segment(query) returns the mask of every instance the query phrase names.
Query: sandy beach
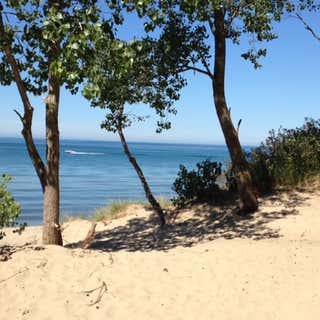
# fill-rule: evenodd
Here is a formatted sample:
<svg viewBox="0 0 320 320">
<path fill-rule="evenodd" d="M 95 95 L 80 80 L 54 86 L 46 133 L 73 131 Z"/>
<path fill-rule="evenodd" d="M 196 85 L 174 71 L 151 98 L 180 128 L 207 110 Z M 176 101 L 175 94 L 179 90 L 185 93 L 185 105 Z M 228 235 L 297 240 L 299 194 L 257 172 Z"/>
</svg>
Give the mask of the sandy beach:
<svg viewBox="0 0 320 320">
<path fill-rule="evenodd" d="M 68 222 L 63 225 L 63 235 L 65 247 L 41 246 L 41 227 L 28 227 L 21 236 L 7 231 L 7 237 L 0 241 L 0 245 L 16 245 L 16 250 L 7 261 L 0 262 L 0 319 L 220 319 L 320 319 L 320 193 L 291 192 L 272 196 L 263 200 L 259 211 L 250 219 L 235 217 L 227 210 L 220 212 L 211 207 L 198 206 L 177 215 L 165 231 L 156 230 L 154 219 L 147 210 L 138 205 L 130 207 L 126 216 L 104 224 L 98 223 L 95 239 L 90 249 L 84 250 L 78 247 L 90 227 L 91 222 L 82 220 Z"/>
</svg>

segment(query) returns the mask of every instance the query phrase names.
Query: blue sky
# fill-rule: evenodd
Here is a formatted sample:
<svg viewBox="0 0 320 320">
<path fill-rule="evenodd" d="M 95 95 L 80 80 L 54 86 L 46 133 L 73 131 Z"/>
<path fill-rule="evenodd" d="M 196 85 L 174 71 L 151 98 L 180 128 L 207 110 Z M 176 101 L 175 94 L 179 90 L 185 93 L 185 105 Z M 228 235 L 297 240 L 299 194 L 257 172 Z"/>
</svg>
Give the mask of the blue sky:
<svg viewBox="0 0 320 320">
<path fill-rule="evenodd" d="M 229 44 L 227 55 L 226 97 L 235 123 L 241 118 L 240 139 L 243 144 L 257 144 L 263 140 L 270 129 L 282 126 L 289 128 L 302 125 L 304 117 L 320 118 L 320 60 L 320 42 L 314 39 L 303 27 L 300 22 L 293 18 L 287 17 L 275 28 L 280 38 L 267 44 L 268 56 L 262 60 L 263 66 L 260 70 L 254 70 L 250 63 L 243 60 L 240 56 L 246 47 Z M 180 101 L 175 104 L 179 114 L 169 117 L 172 121 L 172 129 L 161 134 L 155 134 L 155 128 L 156 118 L 146 106 L 140 105 L 132 107 L 137 113 L 152 116 L 144 123 L 139 123 L 126 130 L 126 134 L 129 141 L 147 141 L 183 143 L 218 144 L 224 144 L 224 139 L 215 112 L 210 81 L 204 76 L 198 74 L 188 73 L 188 86 L 183 89 Z M 106 133 L 100 129 L 100 124 L 104 117 L 104 111 L 90 107 L 88 102 L 79 95 L 73 96 L 64 90 L 61 96 L 60 121 L 61 138 L 95 140 L 118 140 L 117 136 L 111 133 Z M 17 117 L 12 110 L 15 108 L 23 110 L 16 87 L 0 87 L 0 137 L 15 137 L 20 136 L 21 126 Z M 44 137 L 44 96 L 31 99 L 35 108 L 33 133 L 35 137 Z M 127 36 L 130 32 L 134 33 L 137 27 L 136 20 L 130 18 L 121 33 Z M 305 18 L 320 31 L 320 16 L 305 14 Z"/>
</svg>

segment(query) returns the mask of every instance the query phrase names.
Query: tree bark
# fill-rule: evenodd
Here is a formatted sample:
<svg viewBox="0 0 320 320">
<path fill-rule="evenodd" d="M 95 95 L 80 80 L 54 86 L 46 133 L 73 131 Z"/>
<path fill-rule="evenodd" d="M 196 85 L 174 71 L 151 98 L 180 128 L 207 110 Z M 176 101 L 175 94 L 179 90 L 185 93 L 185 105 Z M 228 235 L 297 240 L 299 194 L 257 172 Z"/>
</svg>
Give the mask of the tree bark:
<svg viewBox="0 0 320 320">
<path fill-rule="evenodd" d="M 60 149 L 58 119 L 60 88 L 59 80 L 50 74 L 49 77 L 49 94 L 46 100 L 46 173 L 47 181 L 44 192 L 44 204 L 43 235 L 43 244 L 55 244 L 62 245 L 62 237 L 59 223 L 60 205 L 59 171 Z"/>
<path fill-rule="evenodd" d="M 145 192 L 147 198 L 150 204 L 154 211 L 158 214 L 160 222 L 160 226 L 162 227 L 166 224 L 165 215 L 160 205 L 153 195 L 145 177 L 140 167 L 135 158 L 132 154 L 128 146 L 124 135 L 121 126 L 118 126 L 117 130 L 120 137 L 120 138 L 124 151 L 135 170 L 140 180 Z"/>
<path fill-rule="evenodd" d="M 253 212 L 257 210 L 258 206 L 255 187 L 254 187 L 249 169 L 249 167 L 239 140 L 238 134 L 232 122 L 229 110 L 228 109 L 225 96 L 225 75 L 226 53 L 226 33 L 224 25 L 224 14 L 222 9 L 215 11 L 214 24 L 215 57 L 214 60 L 214 77 L 212 82 L 214 99 L 216 110 L 218 117 L 232 161 L 232 164 L 236 171 L 237 183 L 240 199 L 240 209 L 241 213 L 245 214 Z"/>
</svg>

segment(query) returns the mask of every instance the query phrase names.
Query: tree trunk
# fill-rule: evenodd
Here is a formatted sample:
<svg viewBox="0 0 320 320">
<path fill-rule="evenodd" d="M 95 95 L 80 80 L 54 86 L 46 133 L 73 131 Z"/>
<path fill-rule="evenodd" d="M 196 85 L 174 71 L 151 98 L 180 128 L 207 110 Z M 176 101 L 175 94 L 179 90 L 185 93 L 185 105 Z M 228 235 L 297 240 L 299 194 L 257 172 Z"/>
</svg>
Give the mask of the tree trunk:
<svg viewBox="0 0 320 320">
<path fill-rule="evenodd" d="M 60 81 L 50 70 L 52 62 L 58 58 L 60 51 L 60 46 L 58 42 L 54 42 L 48 50 L 48 70 L 49 74 L 48 81 L 48 95 L 45 101 L 46 105 L 46 183 L 44 191 L 43 218 L 43 237 L 42 235 L 43 244 L 52 244 L 61 245 L 63 244 L 60 225 L 59 223 L 60 207 L 59 169 L 60 161 L 60 152 L 59 129 L 58 124 L 60 93 Z M 48 5 L 49 9 L 54 6 L 60 7 L 63 3 L 59 0 L 49 0 Z"/>
<path fill-rule="evenodd" d="M 214 101 L 218 117 L 232 161 L 232 164 L 236 171 L 237 175 L 237 183 L 240 199 L 240 207 L 241 213 L 246 214 L 256 211 L 258 207 L 255 188 L 253 184 L 247 161 L 246 161 L 244 153 L 239 140 L 238 134 L 232 122 L 225 98 L 225 74 L 226 52 L 226 34 L 224 24 L 224 14 L 222 10 L 223 9 L 215 11 L 214 28 L 215 49 L 214 70 L 214 78 L 212 82 L 214 97 Z"/>
<path fill-rule="evenodd" d="M 44 211 L 43 234 L 43 244 L 55 244 L 62 245 L 62 239 L 60 226 L 59 222 L 60 206 L 59 170 L 60 154 L 60 147 L 58 121 L 59 104 L 60 96 L 60 81 L 49 70 L 49 77 L 48 84 L 49 92 L 46 101 L 46 179 L 46 183 L 44 191 Z M 52 60 L 58 55 L 59 46 L 55 45 L 49 53 L 49 67 Z"/>
<path fill-rule="evenodd" d="M 61 245 L 63 244 L 60 225 L 59 222 L 59 188 L 51 185 L 47 185 L 44 192 L 43 219 L 43 228 L 42 233 L 43 231 L 42 238 L 43 244 L 48 244 Z"/>
<path fill-rule="evenodd" d="M 153 195 L 144 175 L 140 167 L 135 158 L 131 153 L 128 146 L 124 135 L 121 127 L 120 126 L 117 128 L 124 151 L 135 170 L 140 180 L 145 192 L 147 198 L 150 204 L 154 211 L 158 214 L 160 222 L 160 226 L 162 227 L 166 224 L 165 215 L 160 205 Z"/>
</svg>

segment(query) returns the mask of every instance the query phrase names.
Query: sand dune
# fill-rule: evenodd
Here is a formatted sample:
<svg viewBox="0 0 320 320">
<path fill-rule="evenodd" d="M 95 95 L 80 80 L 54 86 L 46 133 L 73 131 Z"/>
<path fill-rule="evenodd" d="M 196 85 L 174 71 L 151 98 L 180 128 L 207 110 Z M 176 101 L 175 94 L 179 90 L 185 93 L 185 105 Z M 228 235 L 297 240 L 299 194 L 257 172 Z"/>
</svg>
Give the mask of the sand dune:
<svg viewBox="0 0 320 320">
<path fill-rule="evenodd" d="M 214 208 L 199 206 L 181 213 L 165 231 L 157 231 L 149 212 L 140 207 L 133 208 L 127 216 L 113 221 L 106 226 L 100 223 L 97 228 L 96 239 L 90 251 L 78 248 L 79 243 L 85 236 L 91 224 L 86 221 L 74 221 L 63 225 L 63 234 L 66 247 L 39 246 L 40 229 L 36 227 L 28 228 L 21 238 L 10 233 L 0 244 L 23 245 L 26 241 L 32 244 L 13 254 L 7 262 L 0 262 L 0 319 L 202 319 L 320 319 L 320 195 L 315 193 L 291 193 L 271 197 L 264 200 L 260 210 L 252 219 L 235 218 L 227 211 L 219 212 Z"/>
</svg>

